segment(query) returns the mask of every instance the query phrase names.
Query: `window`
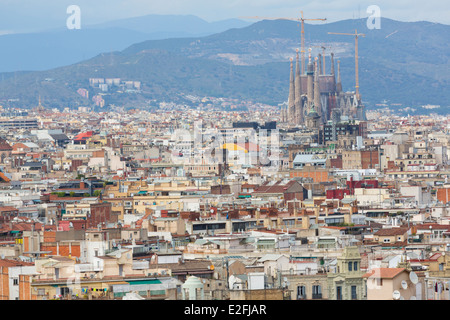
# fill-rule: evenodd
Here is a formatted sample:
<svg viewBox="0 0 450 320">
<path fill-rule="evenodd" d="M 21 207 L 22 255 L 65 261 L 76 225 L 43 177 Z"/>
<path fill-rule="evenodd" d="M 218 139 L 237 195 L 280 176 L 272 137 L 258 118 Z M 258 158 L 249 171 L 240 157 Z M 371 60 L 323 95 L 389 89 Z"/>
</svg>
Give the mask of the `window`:
<svg viewBox="0 0 450 320">
<path fill-rule="evenodd" d="M 13 281 L 13 285 L 19 285 L 19 279 L 18 278 L 14 278 Z"/>
<path fill-rule="evenodd" d="M 358 262 L 354 262 L 354 271 L 358 271 Z"/>
<path fill-rule="evenodd" d="M 312 288 L 312 299 L 320 299 L 322 298 L 321 287 L 320 285 L 313 285 Z"/>
<path fill-rule="evenodd" d="M 382 286 L 383 283 L 382 278 L 378 277 L 377 279 L 376 277 L 376 284 L 378 287 Z"/>
<path fill-rule="evenodd" d="M 342 300 L 342 288 L 341 286 L 337 286 L 336 289 L 336 299 L 338 300 Z"/>
<path fill-rule="evenodd" d="M 304 286 L 297 286 L 297 300 L 306 299 L 306 287 Z"/>
<path fill-rule="evenodd" d="M 348 262 L 348 271 L 351 272 L 352 270 L 352 262 Z"/>
<path fill-rule="evenodd" d="M 351 299 L 353 300 L 357 300 L 357 287 L 355 286 L 351 286 Z"/>
</svg>

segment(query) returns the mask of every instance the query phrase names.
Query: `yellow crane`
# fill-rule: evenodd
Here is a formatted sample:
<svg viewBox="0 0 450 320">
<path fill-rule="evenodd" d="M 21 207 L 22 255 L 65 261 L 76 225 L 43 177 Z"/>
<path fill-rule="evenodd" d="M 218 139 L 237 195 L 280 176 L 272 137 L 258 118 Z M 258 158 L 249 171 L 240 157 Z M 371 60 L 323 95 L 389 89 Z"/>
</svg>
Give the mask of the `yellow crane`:
<svg viewBox="0 0 450 320">
<path fill-rule="evenodd" d="M 363 36 L 361 37 L 365 37 L 365 34 L 359 33 L 358 34 L 357 29 L 355 29 L 355 33 L 340 33 L 328 32 L 328 34 L 342 35 L 353 36 L 355 37 L 355 83 L 356 81 L 355 90 L 357 99 L 360 100 L 359 89 L 359 78 L 358 73 L 359 75 L 358 68 L 358 37 Z"/>
<path fill-rule="evenodd" d="M 328 20 L 326 18 L 306 19 L 305 19 L 303 15 L 303 11 L 300 11 L 301 15 L 301 18 L 296 18 L 274 17 L 262 17 L 258 16 L 246 17 L 240 17 L 238 18 L 247 19 L 252 19 L 273 20 L 287 20 L 300 21 L 301 23 L 301 73 L 303 74 L 305 71 L 305 48 L 304 25 L 304 21 L 324 21 Z"/>
</svg>

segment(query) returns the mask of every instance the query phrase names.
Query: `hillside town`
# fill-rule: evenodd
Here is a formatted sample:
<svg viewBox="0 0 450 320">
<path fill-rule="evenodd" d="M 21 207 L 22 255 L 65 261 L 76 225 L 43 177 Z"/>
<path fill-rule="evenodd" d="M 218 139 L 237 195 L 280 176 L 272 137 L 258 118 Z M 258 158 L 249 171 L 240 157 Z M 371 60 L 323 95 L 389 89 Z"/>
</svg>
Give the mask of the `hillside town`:
<svg viewBox="0 0 450 320">
<path fill-rule="evenodd" d="M 342 104 L 339 112 L 310 97 L 311 85 L 300 95 L 308 112 L 295 111 L 293 92 L 288 108 L 259 105 L 250 106 L 248 111 L 220 111 L 200 98 L 197 107 L 168 109 L 163 104 L 158 111 L 122 110 L 95 112 L 87 108 L 56 110 L 44 109 L 45 100 L 31 110 L 3 109 L 0 124 L 0 298 L 4 300 L 450 300 L 450 245 L 449 118 L 440 116 L 397 116 L 385 110 L 361 112 L 357 97 L 349 93 L 334 94 Z"/>
</svg>

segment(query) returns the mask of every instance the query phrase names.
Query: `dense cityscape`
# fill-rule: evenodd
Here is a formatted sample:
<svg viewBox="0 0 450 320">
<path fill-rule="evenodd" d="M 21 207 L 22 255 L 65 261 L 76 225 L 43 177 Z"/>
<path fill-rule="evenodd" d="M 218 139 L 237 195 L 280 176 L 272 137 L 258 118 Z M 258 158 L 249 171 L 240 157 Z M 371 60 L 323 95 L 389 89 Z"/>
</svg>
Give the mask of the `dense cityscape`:
<svg viewBox="0 0 450 320">
<path fill-rule="evenodd" d="M 388 300 L 450 300 L 450 196 L 449 167 L 450 117 L 434 114 L 432 104 L 427 115 L 401 115 L 388 108 L 367 108 L 364 104 L 364 92 L 372 88 L 359 88 L 357 59 L 354 91 L 344 91 L 341 77 L 340 63 L 332 52 L 314 57 L 311 49 L 302 47 L 292 54 L 286 85 L 290 92 L 283 104 L 271 105 L 232 98 L 186 95 L 191 105 L 178 105 L 172 102 L 160 103 L 149 110 L 107 106 L 99 94 L 94 106 L 71 108 L 49 108 L 42 97 L 36 95 L 36 104 L 27 109 L 0 107 L 0 300 Z M 91 78 L 89 83 L 107 93 L 114 80 Z M 116 86 L 123 85 L 139 92 L 141 82 L 116 80 Z M 79 95 L 88 95 L 88 91 L 80 89 Z"/>
</svg>

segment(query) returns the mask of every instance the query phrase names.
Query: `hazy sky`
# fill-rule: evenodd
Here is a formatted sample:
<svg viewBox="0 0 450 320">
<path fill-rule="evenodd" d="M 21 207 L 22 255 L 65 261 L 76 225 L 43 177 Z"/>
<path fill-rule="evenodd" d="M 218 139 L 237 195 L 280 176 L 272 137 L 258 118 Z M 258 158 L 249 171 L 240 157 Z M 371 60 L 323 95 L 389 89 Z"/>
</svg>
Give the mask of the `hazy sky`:
<svg viewBox="0 0 450 320">
<path fill-rule="evenodd" d="M 402 21 L 427 21 L 450 24 L 450 1 L 446 0 L 376 0 L 372 1 L 340 0 L 336 1 L 328 0 L 315 1 L 307 0 L 166 0 L 0 0 L 0 33 L 37 31 L 49 28 L 65 27 L 68 16 L 66 10 L 69 5 L 78 5 L 81 10 L 81 23 L 85 25 L 92 24 L 118 19 L 153 14 L 195 15 L 207 21 L 214 21 L 245 16 L 288 17 L 299 17 L 302 9 L 305 18 L 321 18 L 326 17 L 328 21 L 334 21 L 355 18 L 363 18 L 369 15 L 366 11 L 370 5 L 377 5 L 381 10 L 381 16 Z"/>
</svg>

